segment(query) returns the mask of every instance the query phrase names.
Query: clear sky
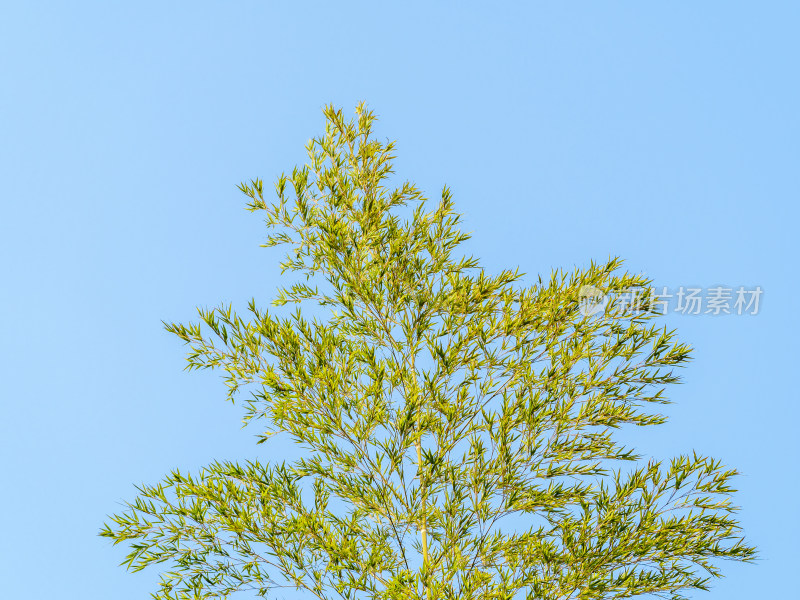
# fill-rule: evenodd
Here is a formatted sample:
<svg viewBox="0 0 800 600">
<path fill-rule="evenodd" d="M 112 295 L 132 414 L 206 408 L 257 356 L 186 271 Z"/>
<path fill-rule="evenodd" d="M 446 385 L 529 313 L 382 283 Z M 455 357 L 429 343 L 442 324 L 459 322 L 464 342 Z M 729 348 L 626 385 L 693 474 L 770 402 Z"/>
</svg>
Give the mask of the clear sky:
<svg viewBox="0 0 800 600">
<path fill-rule="evenodd" d="M 448 183 L 473 238 L 468 248 L 491 270 L 517 266 L 531 276 L 619 255 L 630 268 L 669 288 L 762 288 L 758 315 L 669 314 L 667 320 L 696 351 L 683 385 L 671 391 L 670 423 L 639 437 L 639 449 L 661 457 L 697 449 L 742 470 L 737 498 L 748 537 L 762 552 L 759 565 L 727 565 L 727 577 L 696 598 L 740 600 L 795 597 L 798 532 L 797 357 L 798 297 L 796 234 L 800 152 L 800 4 L 793 2 L 235 2 L 4 2 L 0 13 L 0 444 L 4 481 L 0 498 L 2 597 L 11 598 L 139 599 L 149 597 L 157 573 L 128 574 L 118 566 L 125 552 L 95 535 L 105 519 L 135 495 L 133 483 L 156 482 L 173 467 L 190 470 L 213 460 L 257 457 L 253 431 L 240 429 L 241 409 L 223 402 L 224 386 L 216 373 L 183 373 L 184 348 L 161 328 L 161 321 L 192 321 L 195 307 L 255 297 L 267 305 L 277 283 L 277 253 L 258 248 L 265 234 L 259 218 L 246 213 L 237 182 L 258 176 L 269 182 L 304 159 L 303 145 L 324 125 L 320 108 L 331 101 L 350 112 L 361 99 L 380 115 L 379 135 L 398 140 L 397 175 L 414 181 L 434 197 Z"/>
</svg>

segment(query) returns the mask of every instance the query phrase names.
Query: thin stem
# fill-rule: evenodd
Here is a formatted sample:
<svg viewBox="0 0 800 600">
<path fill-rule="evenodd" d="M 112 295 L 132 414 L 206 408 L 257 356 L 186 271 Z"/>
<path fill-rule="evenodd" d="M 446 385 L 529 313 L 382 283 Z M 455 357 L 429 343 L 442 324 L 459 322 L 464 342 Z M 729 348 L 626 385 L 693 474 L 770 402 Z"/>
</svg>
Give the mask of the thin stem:
<svg viewBox="0 0 800 600">
<path fill-rule="evenodd" d="M 427 583 L 429 560 L 429 554 L 427 534 L 427 515 L 425 483 L 423 477 L 422 444 L 421 445 L 422 427 L 421 416 L 422 408 L 422 404 L 417 384 L 415 366 L 415 353 L 412 349 L 411 358 L 411 371 L 413 378 L 413 387 L 414 401 L 418 403 L 417 408 L 417 439 L 415 444 L 417 453 L 418 477 L 420 486 L 422 506 L 422 518 L 419 526 L 421 534 L 423 554 L 423 589 L 428 600 L 431 600 L 431 595 L 430 588 Z"/>
</svg>

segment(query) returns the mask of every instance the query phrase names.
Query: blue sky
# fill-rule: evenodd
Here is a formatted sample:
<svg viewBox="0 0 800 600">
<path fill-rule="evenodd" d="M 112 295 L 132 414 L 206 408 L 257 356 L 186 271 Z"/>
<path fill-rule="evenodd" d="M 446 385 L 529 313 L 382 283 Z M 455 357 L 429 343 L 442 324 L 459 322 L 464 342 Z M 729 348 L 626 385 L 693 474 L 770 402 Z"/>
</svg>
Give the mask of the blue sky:
<svg viewBox="0 0 800 600">
<path fill-rule="evenodd" d="M 379 135 L 398 140 L 397 172 L 435 196 L 447 183 L 473 237 L 468 246 L 490 271 L 515 266 L 532 275 L 617 255 L 664 287 L 762 287 L 759 315 L 668 315 L 667 320 L 696 351 L 683 385 L 671 391 L 670 423 L 639 437 L 639 449 L 659 457 L 693 450 L 710 453 L 742 471 L 738 501 L 748 537 L 762 552 L 759 565 L 727 565 L 727 577 L 697 599 L 788 598 L 796 589 L 798 463 L 796 370 L 798 285 L 795 265 L 800 153 L 799 4 L 790 2 L 575 3 L 175 2 L 27 2 L 5 3 L 0 12 L 0 302 L 3 318 L 0 351 L 0 447 L 5 483 L 0 500 L 0 569 L 6 598 L 147 598 L 157 573 L 128 574 L 118 566 L 124 552 L 95 535 L 107 515 L 134 496 L 133 483 L 155 482 L 173 468 L 191 469 L 217 459 L 257 457 L 252 431 L 240 429 L 241 410 L 223 402 L 224 387 L 216 374 L 183 373 L 184 348 L 161 328 L 161 321 L 191 321 L 196 307 L 256 297 L 268 303 L 278 282 L 277 255 L 258 247 L 266 234 L 259 219 L 247 213 L 236 183 L 256 176 L 268 181 L 304 160 L 303 146 L 324 124 L 320 108 L 329 101 L 350 110 L 363 99 L 380 115 Z"/>
</svg>

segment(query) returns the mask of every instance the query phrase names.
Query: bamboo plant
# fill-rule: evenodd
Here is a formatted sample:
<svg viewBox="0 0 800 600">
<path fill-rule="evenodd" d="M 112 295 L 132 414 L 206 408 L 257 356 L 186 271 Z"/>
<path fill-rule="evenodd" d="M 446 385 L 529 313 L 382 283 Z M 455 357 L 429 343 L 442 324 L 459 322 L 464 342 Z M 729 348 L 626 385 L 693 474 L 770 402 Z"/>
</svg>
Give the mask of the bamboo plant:
<svg viewBox="0 0 800 600">
<path fill-rule="evenodd" d="M 193 474 L 174 471 L 161 482 L 144 486 L 123 513 L 111 516 L 100 534 L 131 548 L 123 564 L 134 570 L 165 563 L 157 599 L 224 598 L 239 591 L 243 596 L 403 600 L 684 598 L 719 575 L 722 560 L 752 561 L 756 551 L 744 542 L 731 497 L 734 472 L 712 458 L 689 453 L 667 461 L 647 460 L 620 441 L 620 427 L 661 425 L 666 385 L 676 383 L 691 350 L 663 326 L 646 278 L 624 272 L 617 258 L 571 272 L 558 271 L 525 284 L 519 270 L 490 274 L 462 250 L 467 239 L 448 189 L 432 204 L 413 183 L 392 184 L 395 144 L 374 138 L 374 114 L 360 104 L 352 121 L 328 106 L 324 134 L 308 142 L 308 164 L 278 178 L 272 198 L 259 179 L 241 185 L 251 211 L 263 214 L 270 232 L 265 245 L 287 248 L 281 271 L 290 276 L 268 310 L 253 300 L 239 313 L 229 305 L 199 312 L 198 323 L 165 325 L 189 347 L 187 369 L 221 369 L 231 399 L 241 403 L 268 460 L 215 462 Z M 583 290 L 600 290 L 611 300 L 598 312 L 582 310 Z M 617 298 L 631 290 L 643 290 L 638 307 L 625 307 Z M 292 444 L 298 459 L 286 460 L 286 444 Z"/>
</svg>

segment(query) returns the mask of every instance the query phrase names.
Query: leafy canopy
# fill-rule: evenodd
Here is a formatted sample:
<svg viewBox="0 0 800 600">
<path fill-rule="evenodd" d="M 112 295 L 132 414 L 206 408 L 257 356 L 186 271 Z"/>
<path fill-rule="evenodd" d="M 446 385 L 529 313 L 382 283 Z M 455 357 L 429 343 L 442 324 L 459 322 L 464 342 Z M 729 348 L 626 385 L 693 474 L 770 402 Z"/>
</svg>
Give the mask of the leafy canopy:
<svg viewBox="0 0 800 600">
<path fill-rule="evenodd" d="M 613 599 L 645 596 L 677 599 L 719 575 L 719 560 L 753 560 L 754 550 L 743 542 L 730 498 L 734 471 L 703 455 L 679 456 L 668 463 L 645 461 L 614 438 L 617 427 L 660 425 L 665 385 L 679 381 L 674 370 L 688 359 L 689 349 L 658 325 L 647 278 L 621 272 L 618 258 L 571 273 L 558 272 L 525 287 L 517 270 L 488 275 L 475 258 L 458 254 L 466 239 L 447 188 L 434 208 L 411 182 L 389 187 L 395 145 L 371 137 L 375 116 L 361 104 L 350 122 L 334 107 L 325 108 L 325 134 L 308 143 L 309 164 L 277 179 L 277 201 L 266 201 L 261 179 L 240 186 L 251 210 L 263 213 L 272 232 L 266 245 L 289 247 L 281 269 L 302 275 L 297 282 L 279 289 L 275 305 L 297 304 L 296 309 L 262 309 L 252 300 L 244 317 L 228 306 L 200 311 L 199 324 L 165 326 L 189 345 L 188 368 L 223 369 L 231 398 L 247 395 L 245 421 L 263 421 L 259 444 L 280 433 L 302 449 L 299 460 L 278 462 L 215 462 L 194 475 L 174 471 L 159 484 L 139 486 L 140 495 L 100 533 L 131 548 L 124 564 L 135 570 L 167 561 L 157 598 L 225 598 L 237 590 L 273 597 L 288 587 L 319 598 L 433 599 Z M 581 289 L 599 288 L 613 299 L 596 315 L 581 311 Z M 644 289 L 639 310 L 622 310 L 617 293 Z"/>
</svg>

